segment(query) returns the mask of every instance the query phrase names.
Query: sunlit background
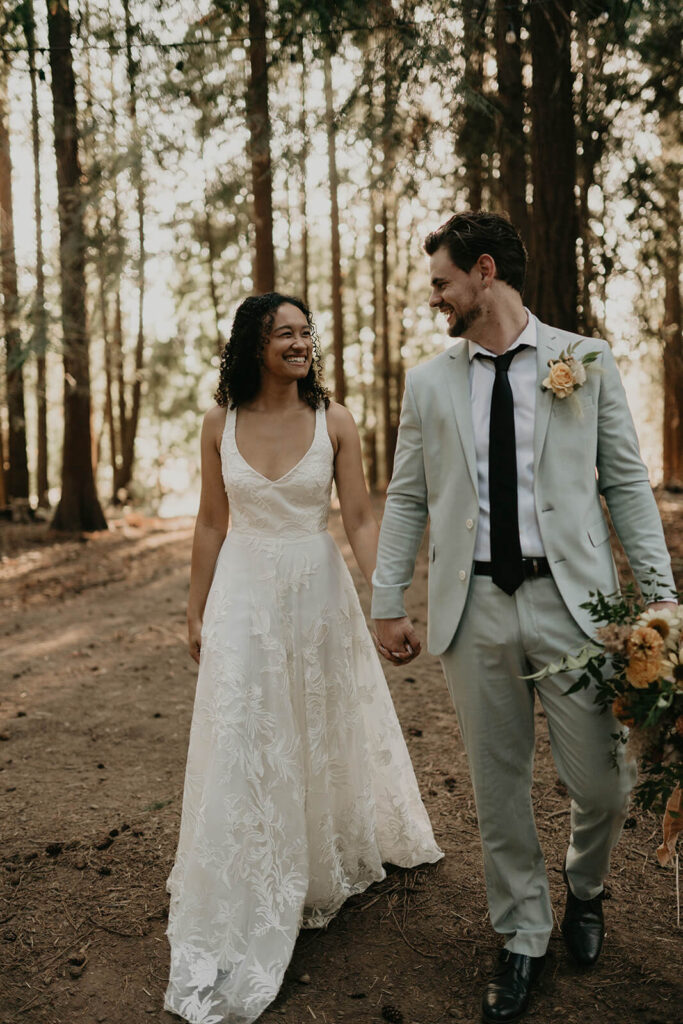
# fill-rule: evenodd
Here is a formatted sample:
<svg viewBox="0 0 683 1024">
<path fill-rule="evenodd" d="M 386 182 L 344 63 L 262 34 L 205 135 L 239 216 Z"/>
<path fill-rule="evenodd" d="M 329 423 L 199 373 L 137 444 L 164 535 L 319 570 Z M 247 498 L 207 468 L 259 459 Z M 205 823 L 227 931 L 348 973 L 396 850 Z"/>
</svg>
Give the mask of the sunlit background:
<svg viewBox="0 0 683 1024">
<path fill-rule="evenodd" d="M 139 505 L 164 516 L 194 513 L 198 499 L 198 428 L 216 385 L 219 339 L 227 337 L 236 303 L 253 291 L 251 201 L 244 96 L 248 74 L 248 40 L 212 17 L 212 4 L 177 2 L 166 4 L 140 3 L 135 6 L 139 130 L 142 134 L 145 193 L 146 289 L 144 304 L 145 347 L 142 412 L 138 432 L 133 495 Z M 662 477 L 660 323 L 663 284 L 644 259 L 633 195 L 626 184 L 639 164 L 655 166 L 662 158 L 662 131 L 656 112 L 647 112 L 643 97 L 632 88 L 627 102 L 621 94 L 604 110 L 611 138 L 587 198 L 592 231 L 610 260 L 591 296 L 594 315 L 617 354 L 653 485 Z M 334 376 L 331 355 L 330 195 L 324 85 L 318 38 L 303 36 L 299 59 L 293 41 L 269 31 L 274 227 L 278 291 L 301 293 L 303 225 L 298 157 L 306 134 L 305 189 L 310 301 L 317 322 L 330 384 Z M 392 199 L 393 262 L 389 283 L 392 338 L 406 367 L 439 351 L 447 342 L 442 322 L 428 309 L 427 265 L 420 246 L 426 232 L 469 203 L 463 181 L 465 157 L 458 147 L 457 118 L 463 62 L 455 45 L 450 76 L 436 78 L 430 66 L 421 69 L 400 101 L 407 114 L 420 110 L 430 122 L 428 142 L 401 140 Z M 71 5 L 77 28 L 74 50 L 85 186 L 94 190 L 93 165 L 103 168 L 97 199 L 105 231 L 111 232 L 117 204 L 123 251 L 119 280 L 125 360 L 130 361 L 137 331 L 136 213 L 130 166 L 130 131 L 123 9 L 117 2 Z M 337 147 L 348 405 L 365 427 L 374 427 L 375 409 L 362 407 L 376 379 L 372 233 L 382 231 L 372 213 L 373 191 L 382 168 L 356 96 L 373 41 L 368 33 L 348 32 L 332 58 Z M 50 318 L 47 380 L 50 496 L 52 505 L 59 499 L 63 377 L 61 343 L 56 182 L 48 54 L 37 53 L 41 148 L 40 152 L 47 302 Z M 13 170 L 15 235 L 24 344 L 29 344 L 29 317 L 35 286 L 35 219 L 28 63 L 20 32 L 9 58 L 8 89 Z M 90 350 L 98 490 L 104 503 L 112 494 L 112 477 L 105 421 L 104 347 L 97 267 L 105 248 L 95 240 L 94 205 L 86 209 L 86 226 L 93 240 L 88 255 Z M 459 11 L 439 13 L 439 5 L 413 5 L 414 19 L 447 45 L 462 38 Z M 623 75 L 633 87 L 648 77 L 639 54 L 622 45 L 600 68 L 607 81 Z M 34 490 L 36 447 L 35 362 L 28 357 L 24 365 L 29 462 Z M 218 251 L 213 261 L 217 299 L 212 302 L 202 221 L 210 216 Z M 488 97 L 496 96 L 496 60 L 489 54 L 483 64 Z M 36 11 L 38 46 L 47 45 L 43 8 Z M 493 190 L 498 170 L 492 155 L 489 182 Z M 109 268 L 109 312 L 115 285 Z M 302 122 L 302 86 L 307 114 Z"/>
</svg>

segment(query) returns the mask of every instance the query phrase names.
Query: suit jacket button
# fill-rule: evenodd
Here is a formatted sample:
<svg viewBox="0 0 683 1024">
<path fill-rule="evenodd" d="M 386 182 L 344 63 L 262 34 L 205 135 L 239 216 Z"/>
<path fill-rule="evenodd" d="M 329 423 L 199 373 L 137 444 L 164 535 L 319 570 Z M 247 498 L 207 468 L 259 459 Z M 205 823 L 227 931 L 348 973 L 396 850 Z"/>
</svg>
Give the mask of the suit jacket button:
<svg viewBox="0 0 683 1024">
<path fill-rule="evenodd" d="M 465 570 L 460 570 L 458 574 L 460 580 L 462 581 L 466 580 L 467 576 L 467 574 Z"/>
<path fill-rule="evenodd" d="M 468 530 L 469 530 L 473 529 L 474 523 L 473 519 L 469 518 L 466 521 L 466 526 Z"/>
</svg>

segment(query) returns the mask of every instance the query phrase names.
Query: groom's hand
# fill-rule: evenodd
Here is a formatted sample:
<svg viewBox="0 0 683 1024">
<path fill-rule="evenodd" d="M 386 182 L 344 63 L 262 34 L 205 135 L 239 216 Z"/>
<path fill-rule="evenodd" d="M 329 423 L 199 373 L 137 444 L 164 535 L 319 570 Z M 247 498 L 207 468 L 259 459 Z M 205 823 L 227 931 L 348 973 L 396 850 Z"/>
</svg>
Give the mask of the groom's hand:
<svg viewBox="0 0 683 1024">
<path fill-rule="evenodd" d="M 409 617 L 405 616 L 400 618 L 390 619 L 374 619 L 375 631 L 374 635 L 378 652 L 389 661 L 396 665 L 406 664 L 415 658 L 421 652 L 421 643 Z"/>
</svg>

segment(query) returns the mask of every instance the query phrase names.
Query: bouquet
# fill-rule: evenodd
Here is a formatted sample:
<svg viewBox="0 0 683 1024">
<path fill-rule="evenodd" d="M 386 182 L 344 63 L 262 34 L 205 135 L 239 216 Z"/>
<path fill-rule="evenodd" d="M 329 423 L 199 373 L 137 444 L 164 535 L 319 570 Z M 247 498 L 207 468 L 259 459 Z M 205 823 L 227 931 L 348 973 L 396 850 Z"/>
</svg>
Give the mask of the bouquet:
<svg viewBox="0 0 683 1024">
<path fill-rule="evenodd" d="M 663 865 L 674 857 L 677 835 L 683 828 L 683 808 L 680 803 L 683 786 L 683 607 L 648 609 L 639 601 L 632 583 L 622 594 L 607 596 L 598 591 L 590 594 L 590 600 L 583 604 L 593 621 L 601 624 L 596 631 L 597 644 L 590 642 L 575 655 L 570 655 L 529 677 L 538 680 L 559 672 L 581 670 L 577 682 L 568 690 L 567 694 L 595 685 L 595 700 L 606 712 L 609 708 L 622 728 L 613 734 L 615 754 L 619 744 L 626 744 L 627 755 L 638 761 L 639 781 L 634 794 L 636 803 L 643 808 L 664 812 L 664 842 L 657 852 Z"/>
</svg>

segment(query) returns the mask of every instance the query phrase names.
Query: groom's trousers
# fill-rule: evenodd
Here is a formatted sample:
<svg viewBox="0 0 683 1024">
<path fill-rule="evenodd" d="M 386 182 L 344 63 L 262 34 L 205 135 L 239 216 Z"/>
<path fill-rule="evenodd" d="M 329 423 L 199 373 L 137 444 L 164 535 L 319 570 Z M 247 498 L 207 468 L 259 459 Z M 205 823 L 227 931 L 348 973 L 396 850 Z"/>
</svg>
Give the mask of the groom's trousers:
<svg viewBox="0 0 683 1024">
<path fill-rule="evenodd" d="M 506 949 L 537 957 L 545 952 L 553 925 L 548 882 L 533 815 L 531 793 L 534 740 L 534 701 L 537 693 L 548 721 L 551 747 L 558 774 L 571 796 L 570 836 L 566 862 L 570 886 L 577 897 L 584 900 L 598 895 L 609 867 L 609 857 L 621 831 L 635 777 L 635 766 L 625 760 L 621 743 L 616 768 L 613 763 L 614 734 L 620 728 L 610 713 L 601 713 L 594 701 L 594 687 L 565 696 L 579 672 L 552 676 L 536 684 L 521 678 L 570 653 L 576 653 L 588 639 L 570 615 L 551 576 L 525 580 L 511 597 L 485 576 L 473 576 L 465 608 L 453 641 L 441 659 L 468 756 L 481 835 L 490 919 L 495 930 L 506 936 Z"/>
</svg>

